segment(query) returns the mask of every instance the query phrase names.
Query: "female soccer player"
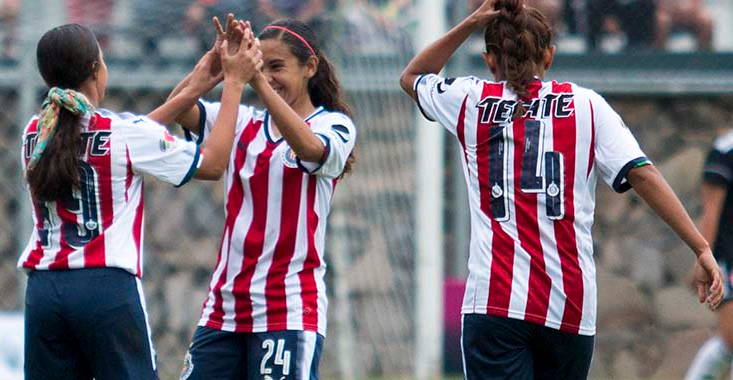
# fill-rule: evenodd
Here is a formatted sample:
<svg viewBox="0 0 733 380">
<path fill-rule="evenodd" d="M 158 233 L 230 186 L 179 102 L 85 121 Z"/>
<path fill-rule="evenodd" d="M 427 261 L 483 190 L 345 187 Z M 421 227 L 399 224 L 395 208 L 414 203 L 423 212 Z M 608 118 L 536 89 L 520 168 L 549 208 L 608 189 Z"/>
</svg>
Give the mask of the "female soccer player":
<svg viewBox="0 0 733 380">
<path fill-rule="evenodd" d="M 340 177 L 350 169 L 356 131 L 347 106 L 341 98 L 339 84 L 333 68 L 319 46 L 316 36 L 302 21 L 282 20 L 265 27 L 260 36 L 265 68 L 250 82 L 266 109 L 241 105 L 236 128 L 236 146 L 226 173 L 225 223 L 218 261 L 211 280 L 209 295 L 204 303 L 200 321 L 185 361 L 181 379 L 318 379 L 318 364 L 326 329 L 327 306 L 324 255 L 326 223 L 334 190 Z M 216 129 L 213 122 L 221 110 L 221 104 L 201 101 L 176 119 L 183 127 L 196 134 L 200 142 L 207 140 Z"/>
<path fill-rule="evenodd" d="M 699 350 L 686 375 L 685 380 L 721 379 L 724 372 L 731 367 L 733 347 L 733 301 L 733 285 L 732 281 L 733 265 L 733 131 L 728 131 L 716 139 L 707 157 L 703 171 L 703 180 L 701 192 L 703 207 L 702 215 L 699 223 L 700 231 L 708 241 L 714 242 L 713 250 L 718 263 L 723 268 L 725 295 L 721 306 L 717 312 L 718 326 L 716 335 L 710 338 Z"/>
<path fill-rule="evenodd" d="M 224 73 L 224 87 L 220 111 L 206 149 L 172 136 L 156 121 L 185 104 L 194 104 L 200 95 L 221 79 L 210 74 L 215 55 L 212 51 L 203 58 L 178 96 L 146 117 L 114 113 L 97 107 L 106 93 L 107 69 L 96 38 L 86 27 L 70 23 L 44 33 L 37 46 L 38 69 L 50 90 L 39 115 L 32 118 L 24 132 L 22 159 L 33 206 L 34 231 L 18 265 L 28 271 L 25 318 L 25 379 L 157 379 L 155 357 L 146 315 L 141 283 L 143 248 L 143 174 L 149 174 L 180 187 L 192 177 L 212 180 L 221 177 L 229 159 L 241 95 L 245 85 L 261 67 L 261 55 L 255 46 L 230 55 L 223 47 L 220 60 Z M 252 31 L 243 33 L 242 44 L 254 44 Z"/>
<path fill-rule="evenodd" d="M 416 100 L 425 117 L 437 121 L 457 137 L 463 150 L 463 166 L 468 188 L 472 223 L 468 280 L 464 299 L 462 345 L 467 379 L 586 379 L 590 365 L 595 331 L 596 284 L 591 233 L 596 179 L 599 175 L 619 193 L 633 188 L 697 255 L 696 277 L 700 301 L 716 307 L 722 298 L 722 277 L 706 241 L 698 232 L 678 199 L 644 154 L 617 114 L 599 94 L 571 83 L 546 82 L 542 80 L 553 59 L 555 49 L 551 44 L 551 28 L 543 15 L 520 0 L 489 0 L 452 30 L 417 55 L 404 70 L 400 82 L 405 91 Z M 495 80 L 484 80 L 474 77 L 442 78 L 437 75 L 454 52 L 474 31 L 485 28 L 486 52 L 483 57 Z"/>
</svg>

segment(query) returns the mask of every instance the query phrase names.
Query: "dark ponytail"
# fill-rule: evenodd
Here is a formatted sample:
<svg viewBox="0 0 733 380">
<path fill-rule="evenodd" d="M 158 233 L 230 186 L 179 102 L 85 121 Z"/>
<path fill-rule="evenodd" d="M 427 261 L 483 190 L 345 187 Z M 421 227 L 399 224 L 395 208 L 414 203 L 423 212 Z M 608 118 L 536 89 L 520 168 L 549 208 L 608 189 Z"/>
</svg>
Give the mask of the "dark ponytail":
<svg viewBox="0 0 733 380">
<path fill-rule="evenodd" d="M 519 101 L 514 113 L 514 118 L 520 117 L 527 111 L 522 101 L 530 98 L 529 87 L 536 75 L 542 71 L 544 63 L 545 53 L 551 46 L 552 36 L 552 30 L 546 17 L 535 8 L 525 6 L 522 0 L 497 0 L 493 8 L 501 13 L 489 22 L 486 27 L 484 36 L 486 47 L 486 52 L 493 55 L 496 60 L 497 76 L 506 81 L 511 89 L 517 94 Z"/>
<path fill-rule="evenodd" d="M 80 189 L 79 168 L 79 158 L 81 142 L 81 113 L 73 113 L 63 106 L 58 104 L 58 99 L 51 101 L 51 92 L 44 106 L 55 107 L 51 112 L 59 112 L 54 120 L 55 130 L 48 140 L 44 151 L 36 163 L 32 161 L 26 172 L 26 178 L 34 198 L 39 201 L 56 201 L 68 195 L 74 189 Z M 95 36 L 85 27 L 75 24 L 67 24 L 50 30 L 43 35 L 37 46 L 37 61 L 39 72 L 48 86 L 66 89 L 76 89 L 93 74 L 99 66 L 99 47 Z"/>
<path fill-rule="evenodd" d="M 335 69 L 321 49 L 317 38 L 313 30 L 304 22 L 294 19 L 283 19 L 274 22 L 265 27 L 259 36 L 259 40 L 276 39 L 286 44 L 291 52 L 298 60 L 301 65 L 305 65 L 311 57 L 315 54 L 318 61 L 318 65 L 315 75 L 308 81 L 308 92 L 312 103 L 316 106 L 322 106 L 327 110 L 340 112 L 350 117 L 352 116 L 350 108 L 342 98 L 341 87 Z M 353 151 L 347 161 L 342 176 L 350 172 L 355 161 Z M 307 44 L 302 41 L 298 36 L 303 38 Z M 293 31 L 297 36 L 288 32 Z"/>
</svg>

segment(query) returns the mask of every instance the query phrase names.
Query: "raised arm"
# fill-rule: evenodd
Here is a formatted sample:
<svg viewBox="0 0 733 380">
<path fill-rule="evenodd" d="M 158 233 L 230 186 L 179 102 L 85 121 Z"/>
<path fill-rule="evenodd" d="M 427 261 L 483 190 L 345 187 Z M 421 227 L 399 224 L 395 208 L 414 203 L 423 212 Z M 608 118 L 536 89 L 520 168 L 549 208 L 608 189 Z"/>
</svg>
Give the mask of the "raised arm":
<svg viewBox="0 0 733 380">
<path fill-rule="evenodd" d="M 416 79 L 421 75 L 430 73 L 437 74 L 443 69 L 452 55 L 466 40 L 475 31 L 485 26 L 490 20 L 500 13 L 494 10 L 494 4 L 495 0 L 486 0 L 480 7 L 460 23 L 439 39 L 418 53 L 410 62 L 401 74 L 400 83 L 404 91 L 414 99 L 416 99 L 416 95 L 413 87 Z"/>
<path fill-rule="evenodd" d="M 713 310 L 722 302 L 723 288 L 722 274 L 713 256 L 710 246 L 707 241 L 697 229 L 682 204 L 657 169 L 652 164 L 630 169 L 627 176 L 628 182 L 636 192 L 675 232 L 692 250 L 697 257 L 697 261 L 694 273 L 695 281 L 700 302 L 707 302 Z"/>
<path fill-rule="evenodd" d="M 218 180 L 227 168 L 233 144 L 240 100 L 245 86 L 262 67 L 262 54 L 251 30 L 246 29 L 238 51 L 232 55 L 227 47 L 229 41 L 223 41 L 221 51 L 221 60 L 224 73 L 224 86 L 221 99 L 221 107 L 206 145 L 203 151 L 203 160 L 194 178 L 209 180 Z"/>
</svg>

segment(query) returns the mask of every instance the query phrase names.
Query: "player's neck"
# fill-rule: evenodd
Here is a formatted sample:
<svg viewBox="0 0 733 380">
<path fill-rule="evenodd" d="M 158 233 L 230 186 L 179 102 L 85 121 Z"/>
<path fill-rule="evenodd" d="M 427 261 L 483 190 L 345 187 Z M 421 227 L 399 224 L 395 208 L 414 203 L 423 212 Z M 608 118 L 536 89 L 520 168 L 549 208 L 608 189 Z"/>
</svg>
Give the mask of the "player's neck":
<svg viewBox="0 0 733 380">
<path fill-rule="evenodd" d="M 308 117 L 315 111 L 315 107 L 311 101 L 310 97 L 307 96 L 297 100 L 292 104 L 290 104 L 291 108 L 303 119 Z"/>
<path fill-rule="evenodd" d="M 85 81 L 79 88 L 79 92 L 85 95 L 88 101 L 96 108 L 99 106 L 100 99 L 101 97 L 98 90 L 95 82 L 91 81 Z"/>
</svg>

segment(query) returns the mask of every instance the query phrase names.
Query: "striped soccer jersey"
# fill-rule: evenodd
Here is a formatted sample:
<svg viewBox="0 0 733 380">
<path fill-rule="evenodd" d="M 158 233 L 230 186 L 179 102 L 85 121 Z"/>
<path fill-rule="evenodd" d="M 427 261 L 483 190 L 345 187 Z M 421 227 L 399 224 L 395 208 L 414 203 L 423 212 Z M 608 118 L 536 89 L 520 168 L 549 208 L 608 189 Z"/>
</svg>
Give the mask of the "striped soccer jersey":
<svg viewBox="0 0 733 380">
<path fill-rule="evenodd" d="M 325 234 L 331 199 L 339 177 L 354 146 L 356 135 L 355 127 L 347 115 L 319 108 L 305 120 L 316 135 L 323 141 L 326 151 L 321 164 L 301 161 L 283 139 L 274 137 L 271 118 L 266 111 L 240 105 L 237 122 L 235 144 L 226 174 L 225 224 L 217 262 L 210 284 L 209 294 L 204 303 L 199 325 L 226 331 L 245 332 L 259 332 L 285 330 L 300 330 L 315 331 L 325 336 L 327 301 L 324 278 L 326 267 L 324 259 Z M 200 101 L 201 120 L 199 142 L 203 142 L 213 126 L 221 104 Z"/>
<path fill-rule="evenodd" d="M 146 117 L 127 114 L 118 114 L 99 109 L 93 116 L 88 114 L 82 118 L 82 139 L 79 171 L 81 187 L 60 201 L 39 202 L 31 194 L 34 227 L 29 242 L 18 262 L 18 267 L 28 270 L 58 270 L 100 267 L 120 268 L 142 278 L 144 205 L 143 182 L 142 174 L 149 174 L 169 183 L 181 186 L 192 177 L 201 162 L 200 150 L 196 144 L 171 136 L 164 127 Z M 34 116 L 26 127 L 23 138 L 22 161 L 25 170 L 36 142 L 38 118 Z"/>
<path fill-rule="evenodd" d="M 415 87 L 419 106 L 425 117 L 438 122 L 458 139 L 463 151 L 462 164 L 469 195 L 471 222 L 469 272 L 462 310 L 464 314 L 477 313 L 519 319 L 575 334 L 594 335 L 596 315 L 596 284 L 591 231 L 595 201 L 596 178 L 598 174 L 619 193 L 631 188 L 625 177 L 631 168 L 649 163 L 638 144 L 619 116 L 599 94 L 571 83 L 542 82 L 538 79 L 528 88 L 531 98 L 522 100 L 527 111 L 522 118 L 511 120 L 518 98 L 504 82 L 489 82 L 472 77 L 444 78 L 429 73 L 416 80 Z"/>
</svg>

